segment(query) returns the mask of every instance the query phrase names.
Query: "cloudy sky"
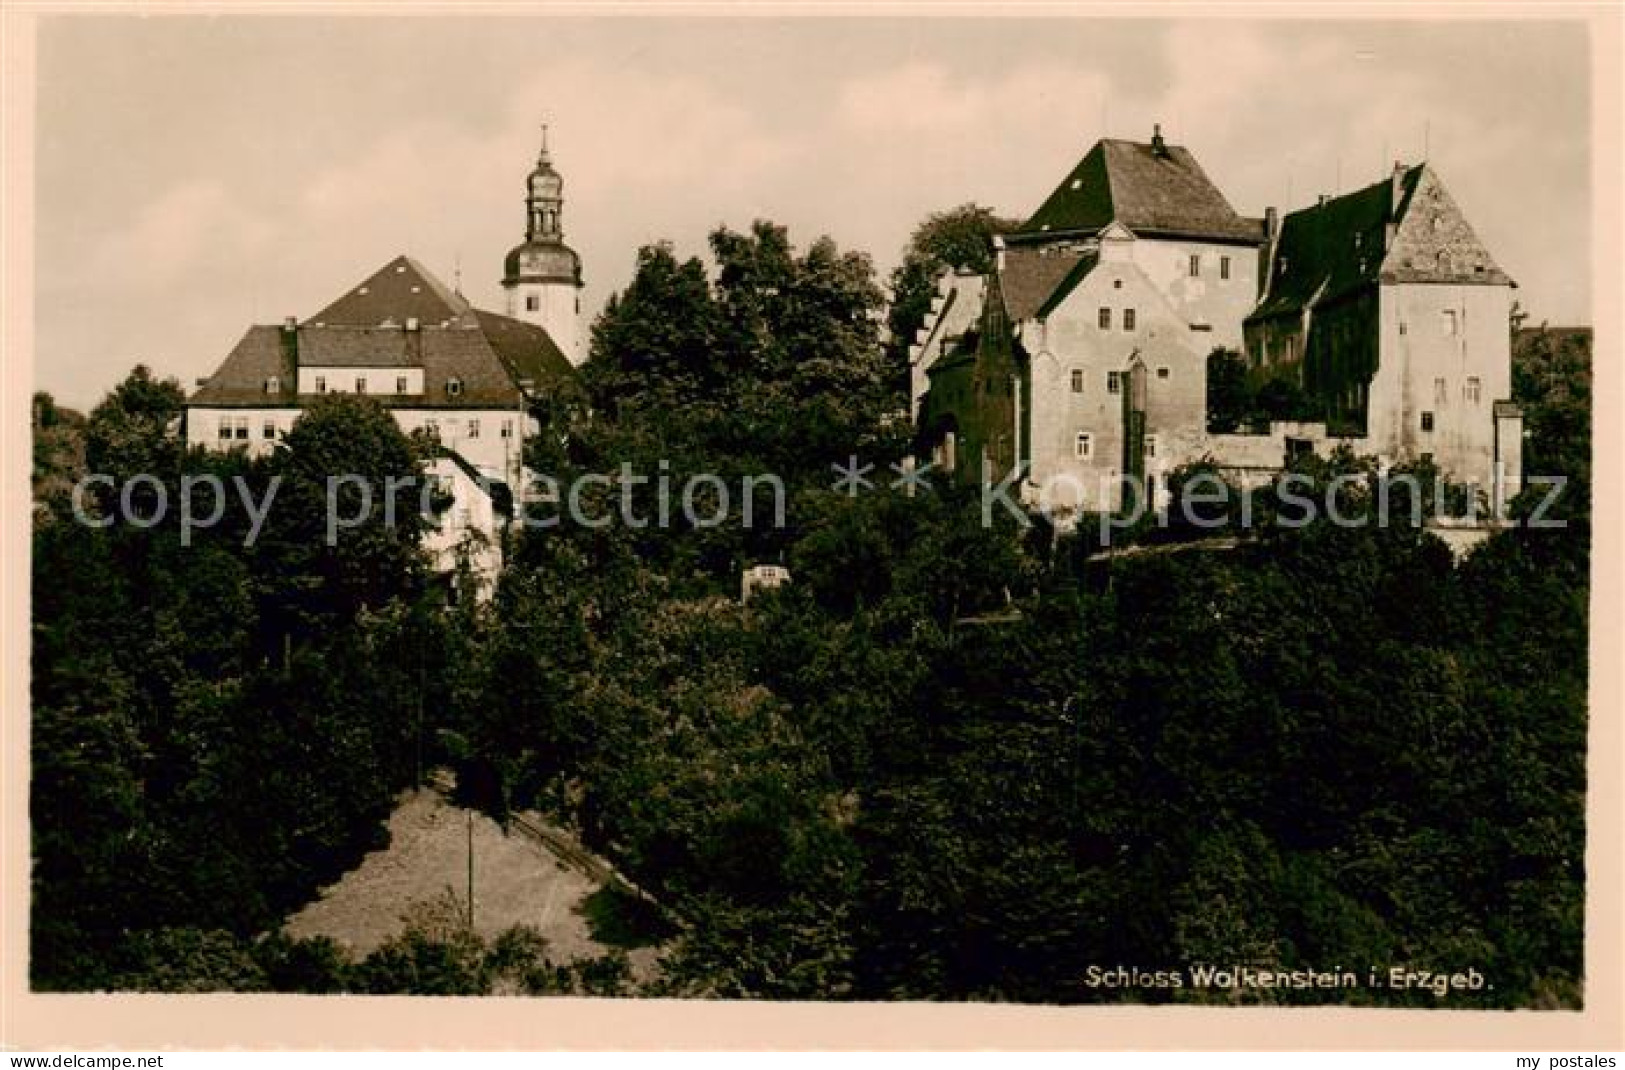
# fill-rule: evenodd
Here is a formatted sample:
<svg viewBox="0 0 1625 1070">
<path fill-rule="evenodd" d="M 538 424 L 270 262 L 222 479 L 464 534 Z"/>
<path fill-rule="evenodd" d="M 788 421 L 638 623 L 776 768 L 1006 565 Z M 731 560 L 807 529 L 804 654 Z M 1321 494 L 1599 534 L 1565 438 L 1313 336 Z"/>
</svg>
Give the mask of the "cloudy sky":
<svg viewBox="0 0 1625 1070">
<path fill-rule="evenodd" d="M 584 256 L 588 313 L 627 281 L 640 244 L 670 238 L 683 253 L 702 253 L 708 231 L 770 217 L 802 244 L 823 233 L 871 253 L 884 272 L 925 213 L 973 199 L 1015 216 L 1029 214 L 1098 136 L 1148 138 L 1153 121 L 1192 150 L 1239 211 L 1252 214 L 1371 183 L 1395 160 L 1429 156 L 1538 319 L 1589 322 L 1590 49 L 1583 25 L 1557 22 L 1385 23 L 1004 19 L 274 18 L 58 17 L 41 23 L 36 208 L 38 384 L 72 405 L 91 405 L 138 360 L 190 383 L 211 371 L 249 324 L 309 315 L 399 252 L 409 252 L 450 283 L 459 264 L 464 292 L 479 306 L 501 310 L 501 257 L 523 234 L 522 190 L 545 116 L 566 186 L 565 237 Z"/>
</svg>

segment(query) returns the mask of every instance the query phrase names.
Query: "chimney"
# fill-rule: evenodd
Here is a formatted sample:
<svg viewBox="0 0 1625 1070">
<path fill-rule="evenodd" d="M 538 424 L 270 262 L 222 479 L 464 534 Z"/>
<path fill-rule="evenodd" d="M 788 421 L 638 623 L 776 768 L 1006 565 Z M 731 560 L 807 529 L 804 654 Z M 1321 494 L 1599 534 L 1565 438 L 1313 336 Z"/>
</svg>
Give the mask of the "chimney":
<svg viewBox="0 0 1625 1070">
<path fill-rule="evenodd" d="M 992 238 L 992 242 L 995 253 L 995 267 L 997 272 L 1002 275 L 1005 268 L 1005 252 L 1006 246 L 1003 236 L 995 234 Z"/>
<path fill-rule="evenodd" d="M 1258 257 L 1256 287 L 1260 302 L 1268 296 L 1273 266 L 1279 241 L 1280 229 L 1279 215 L 1276 207 L 1270 206 L 1265 208 L 1264 223 L 1264 241 Z"/>
<path fill-rule="evenodd" d="M 1317 203 L 1317 207 L 1324 207 L 1330 199 L 1329 195 L 1325 193 L 1318 194 Z"/>
<path fill-rule="evenodd" d="M 297 318 L 294 316 L 286 316 L 283 322 L 283 331 L 291 333 L 297 331 Z"/>
<path fill-rule="evenodd" d="M 405 322 L 405 330 L 411 332 L 419 330 L 419 321 L 417 317 L 408 317 Z"/>
<path fill-rule="evenodd" d="M 1154 125 L 1151 143 L 1152 150 L 1154 155 L 1160 157 L 1168 157 L 1168 152 L 1160 128 L 1160 123 Z"/>
</svg>

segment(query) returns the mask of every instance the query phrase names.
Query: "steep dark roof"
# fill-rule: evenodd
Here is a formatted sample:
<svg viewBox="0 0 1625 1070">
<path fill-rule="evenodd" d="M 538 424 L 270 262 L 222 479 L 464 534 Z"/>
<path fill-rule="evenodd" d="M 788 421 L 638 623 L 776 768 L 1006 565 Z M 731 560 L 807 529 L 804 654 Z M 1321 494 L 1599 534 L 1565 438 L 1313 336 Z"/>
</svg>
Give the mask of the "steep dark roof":
<svg viewBox="0 0 1625 1070">
<path fill-rule="evenodd" d="M 1382 268 L 1386 230 L 1393 192 L 1391 181 L 1385 181 L 1286 215 L 1270 268 L 1269 288 L 1263 302 L 1247 318 L 1260 319 L 1287 313 L 1296 314 L 1314 300 L 1332 301 L 1377 280 Z M 1401 177 L 1401 198 L 1409 197 L 1421 168 L 1413 168 Z"/>
<path fill-rule="evenodd" d="M 446 287 L 420 264 L 405 255 L 396 257 L 372 275 L 306 321 L 312 324 L 361 326 L 370 327 L 385 323 L 402 324 L 410 317 L 424 324 L 439 323 L 469 312 L 471 306 L 463 297 Z"/>
<path fill-rule="evenodd" d="M 547 332 L 541 327 L 503 315 L 476 309 L 474 314 L 487 342 L 508 369 L 515 380 L 530 379 L 541 389 L 573 388 L 577 381 L 575 369 Z"/>
<path fill-rule="evenodd" d="M 1332 303 L 1367 286 L 1379 283 L 1435 283 L 1510 285 L 1513 281 L 1496 265 L 1432 169 L 1426 163 L 1396 170 L 1388 179 L 1286 216 L 1271 260 L 1269 284 L 1262 302 L 1247 319 L 1254 321 L 1284 315 L 1298 315 L 1310 304 Z"/>
<path fill-rule="evenodd" d="M 1052 297 L 1080 266 L 1092 266 L 1097 259 L 1095 254 L 1046 252 L 1033 248 L 1012 247 L 1006 250 L 1000 280 L 1007 315 L 1013 324 L 1035 317 L 1049 304 Z"/>
<path fill-rule="evenodd" d="M 1262 237 L 1259 222 L 1239 216 L 1186 148 L 1107 139 L 1099 141 L 1012 238 L 1072 232 L 1096 232 L 1115 220 L 1140 235 L 1258 244 Z"/>
<path fill-rule="evenodd" d="M 384 328 L 370 327 L 326 326 L 318 328 L 307 325 L 299 328 L 298 345 L 298 362 L 303 367 L 384 367 L 417 366 L 421 364 L 421 353 L 414 352 L 416 339 L 400 326 Z"/>
<path fill-rule="evenodd" d="M 284 338 L 284 329 L 274 326 L 251 326 L 210 379 L 192 397 L 190 404 L 223 405 L 275 405 L 292 403 L 295 397 L 296 370 L 290 345 Z M 278 379 L 279 390 L 272 396 L 265 391 L 266 381 L 273 377 Z"/>
<path fill-rule="evenodd" d="M 253 326 L 212 376 L 188 402 L 195 406 L 238 407 L 298 404 L 297 368 L 421 368 L 425 388 L 418 394 L 394 394 L 381 379 L 371 396 L 390 407 L 485 408 L 514 406 L 520 402 L 519 380 L 529 379 L 537 390 L 556 394 L 576 390 L 576 371 L 543 328 L 472 307 L 412 260 L 399 256 L 362 285 L 294 329 L 274 326 Z M 278 392 L 268 396 L 264 386 L 270 377 L 278 378 Z"/>
</svg>

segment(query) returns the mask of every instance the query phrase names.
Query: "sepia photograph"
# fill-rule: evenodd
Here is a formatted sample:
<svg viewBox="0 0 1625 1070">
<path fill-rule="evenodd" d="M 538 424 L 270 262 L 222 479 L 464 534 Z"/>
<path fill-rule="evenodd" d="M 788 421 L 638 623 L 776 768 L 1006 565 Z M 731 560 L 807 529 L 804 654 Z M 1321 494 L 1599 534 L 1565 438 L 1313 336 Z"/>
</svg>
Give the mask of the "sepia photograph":
<svg viewBox="0 0 1625 1070">
<path fill-rule="evenodd" d="M 1593 366 L 1598 228 L 1597 21 L 1586 17 L 1271 16 L 842 14 L 120 12 L 69 10 L 31 22 L 30 349 L 6 352 L 31 403 L 29 521 L 17 521 L 19 753 L 11 755 L 26 926 L 9 950 L 31 994 L 219 994 L 1044 1006 L 1086 1017 L 1105 1007 L 1522 1012 L 1571 1018 L 1597 1006 L 1588 891 L 1588 745 L 1598 708 L 1592 686 Z"/>
</svg>

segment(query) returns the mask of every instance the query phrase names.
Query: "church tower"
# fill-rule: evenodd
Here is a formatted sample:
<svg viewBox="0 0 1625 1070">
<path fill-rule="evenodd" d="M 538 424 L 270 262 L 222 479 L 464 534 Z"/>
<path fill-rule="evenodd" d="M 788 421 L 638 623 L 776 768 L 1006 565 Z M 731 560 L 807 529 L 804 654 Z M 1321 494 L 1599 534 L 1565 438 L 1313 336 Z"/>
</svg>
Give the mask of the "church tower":
<svg viewBox="0 0 1625 1070">
<path fill-rule="evenodd" d="M 525 241 L 507 254 L 502 284 L 507 296 L 507 315 L 543 327 L 571 363 L 579 366 L 587 356 L 579 324 L 581 279 L 580 257 L 562 241 L 563 178 L 552 166 L 544 125 L 540 155 L 527 181 Z"/>
</svg>

